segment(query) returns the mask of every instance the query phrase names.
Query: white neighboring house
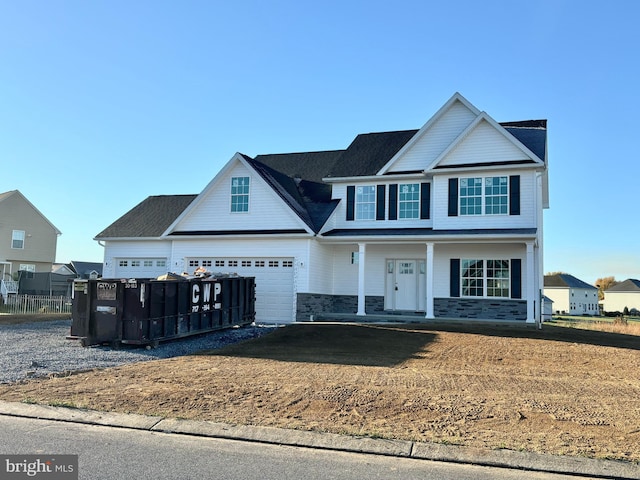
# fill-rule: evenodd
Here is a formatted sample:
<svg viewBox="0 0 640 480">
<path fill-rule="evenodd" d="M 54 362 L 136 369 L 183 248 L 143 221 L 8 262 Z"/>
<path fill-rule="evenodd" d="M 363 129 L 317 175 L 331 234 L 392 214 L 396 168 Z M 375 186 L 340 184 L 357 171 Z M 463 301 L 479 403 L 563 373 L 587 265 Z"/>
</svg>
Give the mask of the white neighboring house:
<svg viewBox="0 0 640 480">
<path fill-rule="evenodd" d="M 581 315 L 599 315 L 598 296 L 598 289 L 595 287 L 569 274 L 544 275 L 544 295 L 550 298 L 553 302 L 553 309 L 556 314 Z"/>
<path fill-rule="evenodd" d="M 260 155 L 253 158 L 237 152 L 199 195 L 155 196 L 147 198 L 96 236 L 105 247 L 103 273 L 104 278 L 153 277 L 170 271 L 178 273 L 202 267 L 214 272 L 231 272 L 256 277 L 256 321 L 283 323 L 342 315 L 362 316 L 401 313 L 425 318 L 513 320 L 535 324 L 541 317 L 543 239 L 542 212 L 548 205 L 546 119 L 499 123 L 456 93 L 418 130 L 359 134 L 346 149 L 318 152 Z"/>
<path fill-rule="evenodd" d="M 603 307 L 605 312 L 623 312 L 626 306 L 630 311 L 631 309 L 640 310 L 640 280 L 634 279 L 628 279 L 615 285 L 604 292 L 604 296 Z"/>
</svg>

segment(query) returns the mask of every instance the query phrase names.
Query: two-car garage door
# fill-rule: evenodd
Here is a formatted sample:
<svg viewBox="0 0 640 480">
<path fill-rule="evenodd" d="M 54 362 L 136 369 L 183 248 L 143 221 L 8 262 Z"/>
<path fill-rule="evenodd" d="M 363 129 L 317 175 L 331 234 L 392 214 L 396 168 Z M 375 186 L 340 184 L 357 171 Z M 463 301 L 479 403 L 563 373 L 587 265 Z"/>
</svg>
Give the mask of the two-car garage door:
<svg viewBox="0 0 640 480">
<path fill-rule="evenodd" d="M 236 273 L 241 276 L 248 276 L 255 277 L 256 285 L 256 321 L 264 323 L 291 323 L 294 318 L 294 265 L 293 258 L 278 258 L 268 257 L 262 258 L 201 257 L 185 259 L 185 265 L 188 273 L 193 273 L 199 266 L 213 273 Z M 155 270 L 157 259 L 153 259 L 153 265 L 149 265 L 149 259 L 128 259 L 125 266 L 122 260 L 116 263 L 116 278 L 133 278 L 155 277 L 166 273 L 166 267 L 159 267 Z M 136 268 L 145 265 L 145 260 L 150 269 Z"/>
</svg>

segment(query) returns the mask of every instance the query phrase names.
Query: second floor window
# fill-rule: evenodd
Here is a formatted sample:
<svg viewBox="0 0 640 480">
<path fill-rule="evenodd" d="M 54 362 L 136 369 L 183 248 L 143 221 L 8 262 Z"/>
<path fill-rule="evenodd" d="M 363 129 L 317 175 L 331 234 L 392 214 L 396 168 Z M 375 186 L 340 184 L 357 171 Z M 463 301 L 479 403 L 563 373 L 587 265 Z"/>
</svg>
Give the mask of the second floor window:
<svg viewBox="0 0 640 480">
<path fill-rule="evenodd" d="M 375 220 L 376 204 L 376 195 L 375 186 L 356 186 L 355 207 L 355 216 L 356 220 Z"/>
<path fill-rule="evenodd" d="M 485 178 L 485 214 L 489 215 L 494 214 L 499 214 L 506 215 L 508 212 L 508 182 L 506 176 L 501 176 L 499 177 L 489 177 Z"/>
<path fill-rule="evenodd" d="M 420 212 L 420 185 L 416 183 L 417 184 L 399 184 L 399 219 L 415 219 L 419 218 Z"/>
<path fill-rule="evenodd" d="M 504 215 L 508 214 L 508 177 L 504 176 L 483 177 L 460 178 L 460 190 L 459 194 L 460 208 L 460 215 Z"/>
<path fill-rule="evenodd" d="M 249 212 L 249 195 L 250 177 L 232 177 L 231 184 L 231 212 Z"/>
<path fill-rule="evenodd" d="M 12 244 L 11 248 L 16 249 L 24 249 L 25 233 L 25 231 L 19 230 L 13 230 L 12 235 Z"/>
</svg>

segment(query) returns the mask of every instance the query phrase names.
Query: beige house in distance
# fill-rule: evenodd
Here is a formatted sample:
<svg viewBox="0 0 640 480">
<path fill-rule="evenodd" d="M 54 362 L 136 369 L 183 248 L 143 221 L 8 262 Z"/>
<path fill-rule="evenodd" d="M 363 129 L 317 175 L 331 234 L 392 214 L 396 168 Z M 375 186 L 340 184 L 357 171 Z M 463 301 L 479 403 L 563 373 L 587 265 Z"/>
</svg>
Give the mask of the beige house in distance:
<svg viewBox="0 0 640 480">
<path fill-rule="evenodd" d="M 51 272 L 52 266 L 55 260 L 58 237 L 61 233 L 28 199 L 17 190 L 0 193 L 0 296 L 5 299 L 8 294 L 17 293 L 17 279 L 19 275 L 37 272 Z"/>
<path fill-rule="evenodd" d="M 603 307 L 605 312 L 623 312 L 625 307 L 629 310 L 640 310 L 640 280 L 636 279 L 628 279 L 611 287 L 604 292 L 604 298 Z"/>
</svg>

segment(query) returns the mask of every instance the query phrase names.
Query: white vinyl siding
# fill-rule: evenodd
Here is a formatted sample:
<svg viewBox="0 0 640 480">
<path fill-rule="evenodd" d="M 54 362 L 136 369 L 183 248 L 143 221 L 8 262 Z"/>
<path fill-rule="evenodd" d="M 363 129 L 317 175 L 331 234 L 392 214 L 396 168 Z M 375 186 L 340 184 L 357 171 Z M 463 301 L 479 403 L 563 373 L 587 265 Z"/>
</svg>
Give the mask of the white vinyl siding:
<svg viewBox="0 0 640 480">
<path fill-rule="evenodd" d="M 504 136 L 485 120 L 483 120 L 466 136 L 464 140 L 445 156 L 438 164 L 439 167 L 445 166 L 466 165 L 476 163 L 490 163 L 528 160 L 529 158 L 522 150 L 514 145 L 509 139 Z"/>
<path fill-rule="evenodd" d="M 178 231 L 205 230 L 258 230 L 303 229 L 307 226 L 258 175 L 252 174 L 244 164 L 239 162 L 214 181 L 212 188 L 205 189 L 194 202 L 197 202 L 194 207 L 176 226 L 174 230 Z M 241 214 L 231 212 L 230 186 L 232 177 L 250 177 L 250 210 Z"/>
<path fill-rule="evenodd" d="M 118 258 L 116 262 L 115 278 L 155 278 L 168 272 L 167 263 L 167 258 L 129 258 Z"/>
<path fill-rule="evenodd" d="M 603 306 L 605 312 L 623 312 L 626 306 L 629 310 L 634 309 L 640 310 L 640 291 L 632 292 L 617 292 L 605 292 L 605 296 Z M 554 305 L 554 311 L 557 310 L 555 303 Z"/>
<path fill-rule="evenodd" d="M 472 122 L 476 115 L 460 102 L 455 102 L 424 134 L 421 138 L 404 153 L 391 167 L 388 172 L 419 171 L 426 169 Z"/>
</svg>

